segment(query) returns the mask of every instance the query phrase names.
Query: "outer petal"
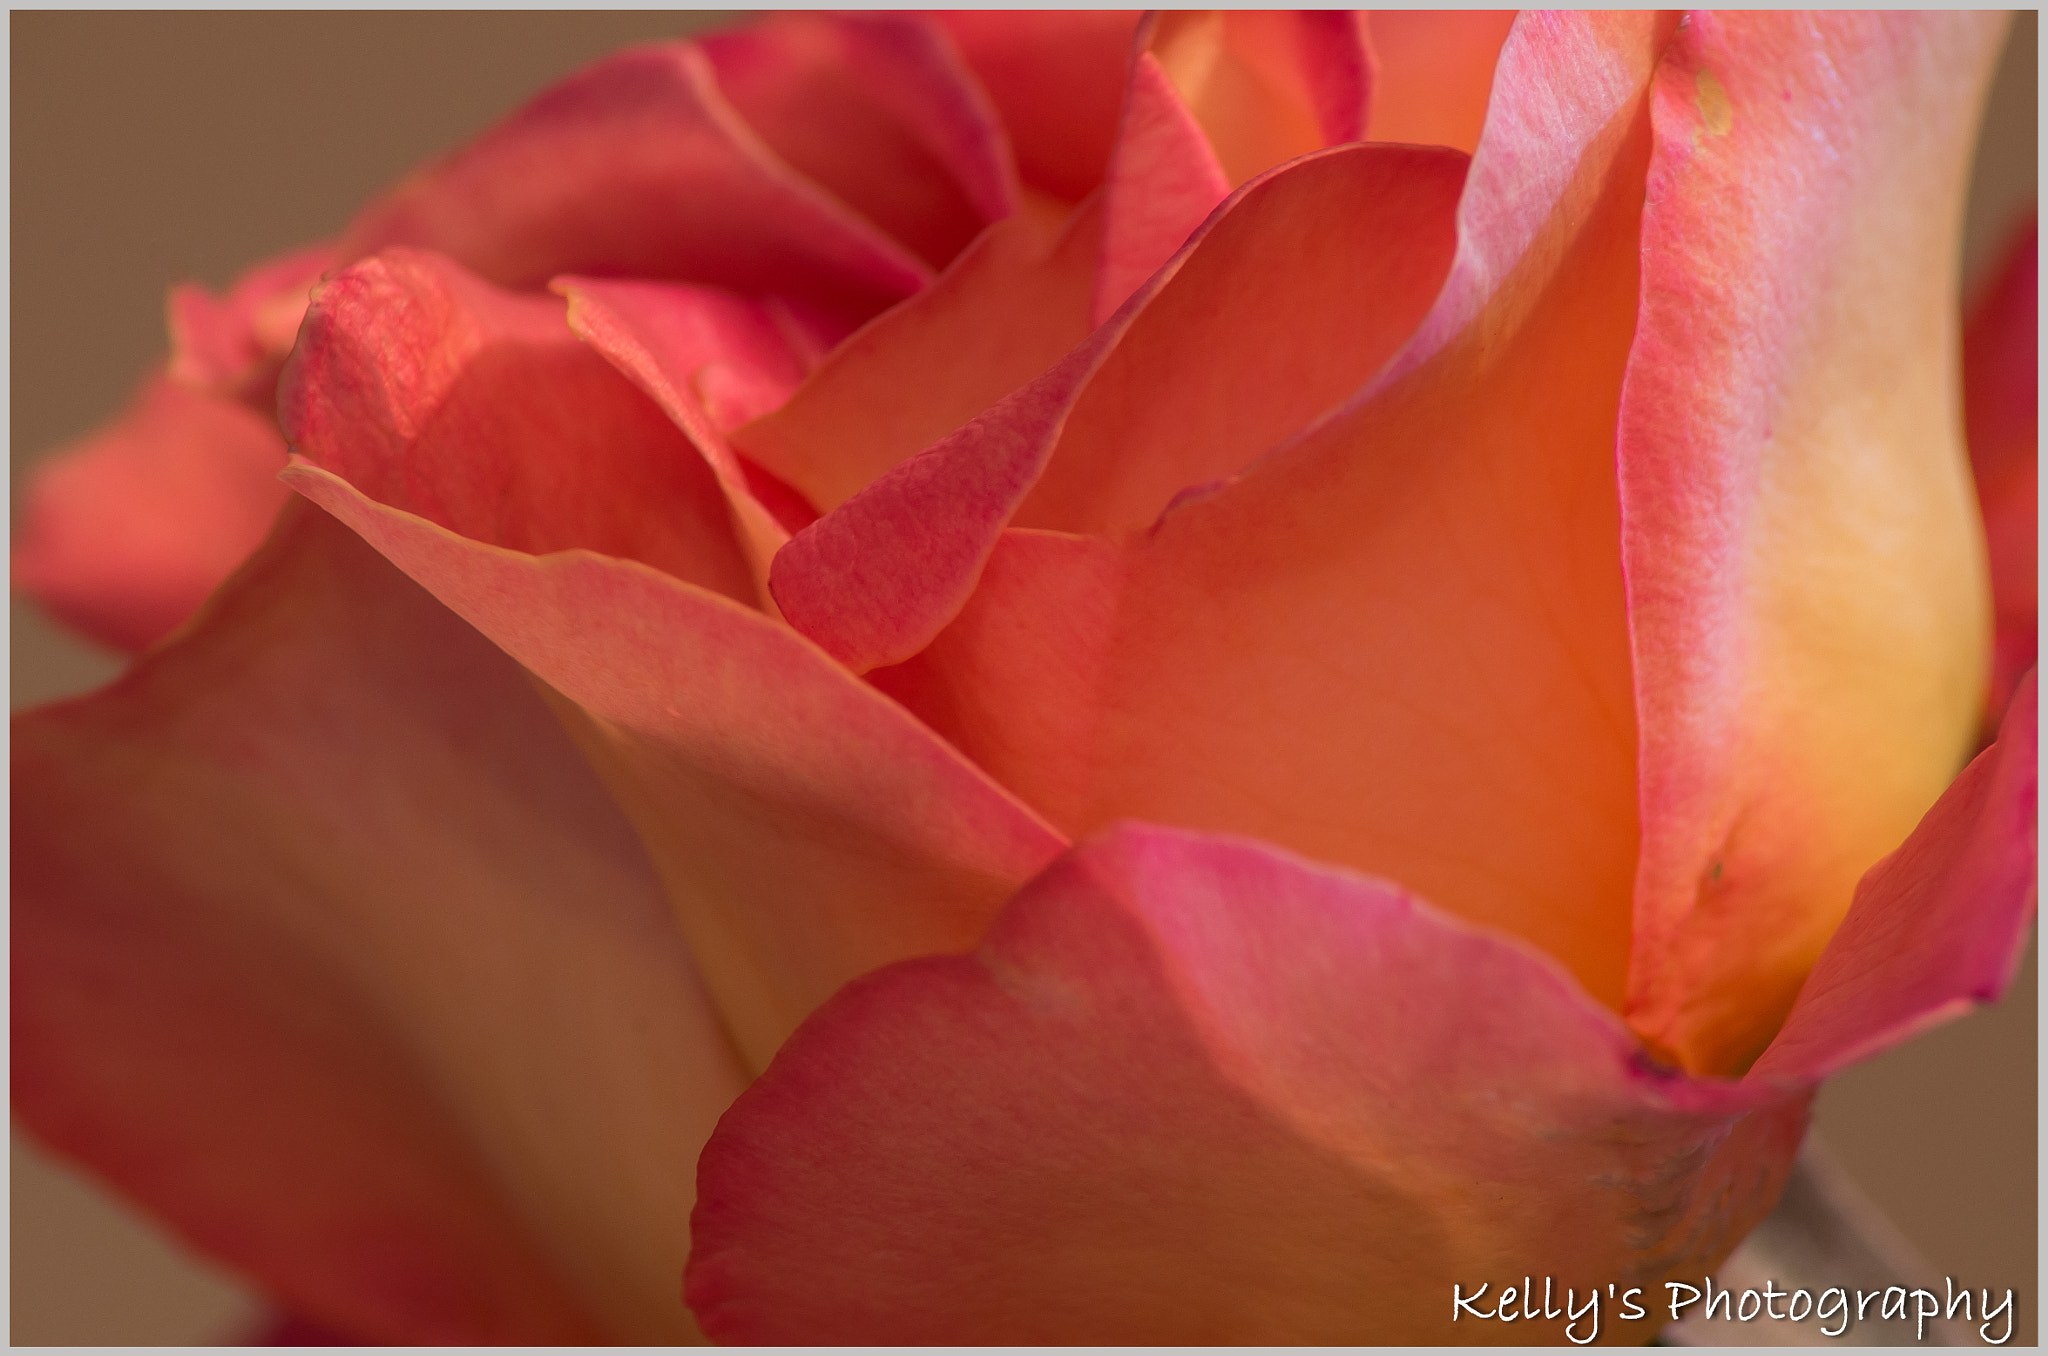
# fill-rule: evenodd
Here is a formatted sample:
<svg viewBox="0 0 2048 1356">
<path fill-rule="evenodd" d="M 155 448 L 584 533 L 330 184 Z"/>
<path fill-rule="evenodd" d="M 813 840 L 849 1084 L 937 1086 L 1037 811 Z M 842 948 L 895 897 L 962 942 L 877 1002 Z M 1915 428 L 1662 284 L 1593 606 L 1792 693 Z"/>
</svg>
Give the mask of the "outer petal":
<svg viewBox="0 0 2048 1356">
<path fill-rule="evenodd" d="M 1645 1285 L 1714 1266 L 1773 1202 L 1805 1124 L 1800 1092 L 1691 1082 L 1651 1070 L 1630 1033 L 1547 960 L 1508 940 L 1469 929 L 1386 884 L 1308 865 L 1255 844 L 1128 826 L 1074 850 L 1025 889 L 975 955 L 909 962 L 853 984 L 811 1020 L 725 1118 L 703 1155 L 686 1296 L 709 1334 L 724 1341 L 1205 1343 L 1556 1340 L 1564 1325 L 1454 1322 L 1450 1288 L 1547 1273 L 1563 1286 Z"/>
<path fill-rule="evenodd" d="M 18 717 L 13 730 L 12 1075 L 16 1110 L 37 1135 L 90 1167 L 306 1316 L 363 1338 L 401 1343 L 674 1340 L 690 1330 L 674 1298 L 695 1149 L 742 1079 L 634 837 L 514 665 L 324 515 L 302 504 L 197 623 L 97 696 Z"/>
<path fill-rule="evenodd" d="M 1818 1078 L 2000 996 L 2011 982 L 2022 955 L 2037 900 L 2038 690 L 2031 672 L 2016 693 L 1995 743 L 1970 764 L 1899 849 L 1870 870 L 1858 885 L 1854 904 L 1803 985 L 1787 1023 L 1751 1072 L 1752 1079 Z"/>
<path fill-rule="evenodd" d="M 2034 666 L 2037 650 L 2038 614 L 2037 545 L 2038 507 L 2038 271 L 2036 223 L 2030 219 L 2014 240 L 1998 272 L 1981 295 L 1964 334 L 1964 398 L 1969 451 L 1989 546 L 1995 621 L 1991 689 L 1985 726 L 1995 727 L 2022 675 Z"/>
<path fill-rule="evenodd" d="M 287 494 L 275 479 L 285 460 L 284 443 L 269 421 L 229 398 L 198 393 L 159 375 L 147 380 L 126 413 L 34 472 L 12 561 L 13 581 L 65 623 L 100 643 L 131 651 L 149 647 L 182 623 L 262 539 Z"/>
<path fill-rule="evenodd" d="M 1445 1294 L 1541 1273 L 1562 1286 L 1643 1283 L 1712 1267 L 1775 1199 L 1803 1127 L 1806 1091 L 1835 1068 L 2002 992 L 2022 950 L 2035 889 L 2036 699 L 2029 681 L 1994 747 L 1961 776 L 1899 853 L 1872 872 L 1776 1043 L 1740 1084 L 1656 1067 L 1629 1033 L 1544 956 L 1451 919 L 1384 883 L 1307 865 L 1259 845 L 1128 825 L 1074 849 L 1021 892 L 974 956 L 909 962 L 855 983 L 814 1016 L 722 1121 L 702 1159 L 687 1296 L 709 1332 L 723 1340 L 1237 1341 L 1554 1340 L 1560 1330 L 1454 1321 Z M 1633 1336 L 1603 1307 L 1609 1340 Z"/>
<path fill-rule="evenodd" d="M 1006 125 L 1019 171 L 1028 187 L 1071 203 L 1079 201 L 1100 185 L 1114 142 L 1128 56 L 1139 14 L 1129 11 L 981 11 L 950 12 L 939 16 Z"/>
<path fill-rule="evenodd" d="M 317 299 L 284 383 L 286 431 L 305 458 L 286 471 L 287 481 L 334 513 L 547 684 L 557 709 L 641 831 L 735 1039 L 758 1068 L 807 1011 L 849 978 L 895 958 L 970 945 L 1013 887 L 1063 845 L 1055 833 L 917 722 L 781 624 L 699 583 L 658 555 L 626 560 L 580 548 L 633 547 L 622 523 L 679 523 L 661 473 L 687 469 L 722 513 L 709 471 L 689 446 L 660 444 L 661 457 L 605 469 L 593 482 L 616 521 L 584 516 L 570 472 L 643 450 L 607 432 L 620 396 L 637 403 L 677 445 L 682 438 L 656 409 L 572 337 L 567 356 L 517 327 L 559 305 L 491 295 L 422 256 L 380 258 L 342 275 Z M 514 381 L 472 381 L 467 371 L 506 351 L 525 365 L 498 371 Z M 621 504 L 619 489 L 638 474 L 652 475 L 640 504 Z M 494 398 L 465 407 L 457 399 L 467 384 Z M 545 422 L 556 408 L 575 411 L 577 421 Z M 680 551 L 689 537 L 654 538 Z"/>
<path fill-rule="evenodd" d="M 825 543 L 834 520 L 913 474 L 913 462 L 794 539 L 776 561 L 775 591 L 792 622 L 876 625 L 878 598 L 943 633 L 896 692 L 995 775 L 1074 834 L 1129 816 L 1257 835 L 1321 858 L 1403 879 L 1454 913 L 1522 935 L 1562 959 L 1602 1001 L 1622 1005 L 1634 846 L 1634 738 L 1613 472 L 1613 423 L 1636 306 L 1636 223 L 1649 135 L 1643 94 L 1669 22 L 1642 15 L 1525 16 L 1502 59 L 1502 96 L 1458 207 L 1458 250 L 1431 314 L 1393 363 L 1352 375 L 1362 390 L 1325 416 L 1295 406 L 1308 431 L 1269 453 L 1238 432 L 1276 433 L 1255 420 L 1195 443 L 1219 473 L 1253 462 L 1214 493 L 1190 495 L 1118 550 L 1068 537 L 1020 533 L 975 555 L 939 553 L 968 516 L 926 509 L 913 547 L 855 558 L 868 588 L 840 590 L 843 610 L 804 612 L 782 584 L 809 538 Z M 1261 421 L 1317 388 L 1280 388 L 1246 400 Z M 945 606 L 967 589 L 935 567 L 963 558 L 980 573 L 966 610 Z M 1418 231 L 1388 266 L 1443 264 Z M 1371 146 L 1329 157 L 1438 157 L 1447 153 Z M 1232 218 L 1224 216 L 1183 260 L 1187 271 Z M 1287 334 L 1288 315 L 1261 316 L 1259 336 Z M 1028 564 L 998 564 L 1010 545 L 1029 552 Z M 1320 160 L 1278 172 L 1274 191 Z M 1162 507 L 1135 497 L 1120 512 Z"/>
<path fill-rule="evenodd" d="M 1954 775 L 1978 735 L 1989 619 L 1980 532 L 1958 433 L 1956 259 L 1967 152 L 2003 21 L 1989 14 L 1696 15 L 1681 32 L 1656 80 L 1656 141 L 1643 226 L 1643 298 L 1619 428 L 1624 540 L 1641 741 L 1642 831 L 1627 1009 L 1638 1030 L 1697 1070 L 1739 1071 L 1767 1044 L 1869 865 L 1901 842 Z"/>
<path fill-rule="evenodd" d="M 356 219 L 341 250 L 350 260 L 393 245 L 426 246 L 446 253 L 489 280 L 508 286 L 538 287 L 562 272 L 701 282 L 747 293 L 791 295 L 853 320 L 863 319 L 917 289 L 930 275 L 921 263 L 774 155 L 719 92 L 710 61 L 696 44 L 680 43 L 639 49 L 606 59 L 561 83 L 470 146 L 415 175 Z"/>
<path fill-rule="evenodd" d="M 1485 119 L 1497 60 L 1516 11 L 1450 10 L 1373 10 L 1368 20 L 1376 73 L 1367 133 L 1374 141 L 1445 145 L 1471 153 L 1478 147 Z"/>
<path fill-rule="evenodd" d="M 1018 210 L 1017 176 L 1001 121 L 941 27 L 919 15 L 782 15 L 718 33 L 702 43 L 727 98 L 779 156 L 900 240 L 933 267 L 943 267 L 986 224 Z"/>
</svg>

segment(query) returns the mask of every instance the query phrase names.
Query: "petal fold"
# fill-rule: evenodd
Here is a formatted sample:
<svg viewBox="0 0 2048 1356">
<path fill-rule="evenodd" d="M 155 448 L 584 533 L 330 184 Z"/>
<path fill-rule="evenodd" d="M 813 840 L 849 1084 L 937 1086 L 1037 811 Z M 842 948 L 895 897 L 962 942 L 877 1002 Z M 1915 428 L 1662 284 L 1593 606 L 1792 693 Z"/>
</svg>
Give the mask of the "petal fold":
<svg viewBox="0 0 2048 1356">
<path fill-rule="evenodd" d="M 280 422 L 296 451 L 388 502 L 479 540 L 532 553 L 580 547 L 638 560 L 749 603 L 759 596 L 735 533 L 729 504 L 707 461 L 657 405 L 570 331 L 562 299 L 506 293 L 425 251 L 392 250 L 346 269 L 319 289 L 281 387 Z"/>
<path fill-rule="evenodd" d="M 685 1254 L 695 1148 L 744 1080 L 637 840 L 516 666 L 324 514 L 294 501 L 272 537 L 194 625 L 97 695 L 17 716 L 13 729 L 12 1074 L 15 1108 L 30 1129 L 308 1318 L 366 1340 L 399 1343 L 681 1341 L 693 1334 L 673 1287 Z"/>
<path fill-rule="evenodd" d="M 690 437 L 724 494 L 754 576 L 764 598 L 769 562 L 789 537 L 789 530 L 757 492 L 746 467 L 726 439 L 730 430 L 780 406 L 803 378 L 802 359 L 769 307 L 711 289 L 665 284 L 571 278 L 556 279 L 553 288 L 567 299 L 567 325 L 638 386 Z"/>
<path fill-rule="evenodd" d="M 1696 1071 L 1739 1072 L 1768 1044 L 1869 866 L 1901 843 L 1961 766 L 1979 736 L 1990 618 L 1981 535 L 1959 433 L 1957 245 L 1969 148 L 2004 20 L 1992 14 L 1696 14 L 1677 35 L 1655 81 L 1653 153 L 1642 232 L 1642 303 L 1619 422 L 1620 484 L 1641 758 L 1642 851 L 1636 884 L 1628 1011 L 1639 1032 Z"/>
<path fill-rule="evenodd" d="M 886 473 L 1040 375 L 1088 337 L 1088 307 L 1102 220 L 1098 200 L 1077 209 L 1056 226 L 1026 214 L 992 225 L 928 288 L 868 325 L 830 353 L 784 407 L 733 433 L 739 452 L 784 481 L 820 511 L 834 509 Z"/>
<path fill-rule="evenodd" d="M 1020 175 L 1028 188 L 1066 203 L 1078 203 L 1101 184 L 1115 138 L 1129 52 L 1139 16 L 1135 11 L 1089 10 L 1041 11 L 953 11 L 933 16 L 943 23 L 1006 125 Z"/>
<path fill-rule="evenodd" d="M 1290 159 L 1362 137 L 1371 96 L 1372 68 L 1360 15 L 1347 11 L 1172 11 L 1148 17 L 1138 30 L 1118 138 L 1106 182 L 1106 225 L 1093 314 L 1098 324 L 1119 308 L 1157 268 L 1166 262 L 1231 190 Z"/>
<path fill-rule="evenodd" d="M 1016 175 L 1002 123 L 942 28 L 923 15 L 778 15 L 712 35 L 702 42 L 726 98 L 781 158 L 909 247 L 933 268 L 943 267 L 985 224 L 1013 214 L 1019 205 Z"/>
</svg>

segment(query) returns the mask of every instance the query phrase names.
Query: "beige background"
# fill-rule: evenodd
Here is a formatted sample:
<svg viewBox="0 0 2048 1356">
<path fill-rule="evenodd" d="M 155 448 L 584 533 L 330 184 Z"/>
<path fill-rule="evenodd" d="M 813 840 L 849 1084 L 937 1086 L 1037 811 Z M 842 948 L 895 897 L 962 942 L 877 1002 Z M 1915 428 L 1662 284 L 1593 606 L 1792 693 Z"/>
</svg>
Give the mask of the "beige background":
<svg viewBox="0 0 2048 1356">
<path fill-rule="evenodd" d="M 112 413 L 163 346 L 161 299 L 169 284 L 191 278 L 220 286 L 258 257 L 335 232 L 358 204 L 417 161 L 474 133 L 550 79 L 620 44 L 682 32 L 708 17 L 635 12 L 572 14 L 320 14 L 16 13 L 11 16 L 11 484 L 28 463 Z M 1843 1074 L 1821 1094 L 1818 1124 L 1840 1157 L 1936 1267 L 1970 1284 L 2019 1289 L 2024 1341 L 2032 1339 L 2036 1258 L 2036 1002 L 2033 959 L 2006 1003 Z M 20 1343 L 200 1342 L 232 1336 L 253 1319 L 257 1303 L 237 1282 L 183 1253 L 164 1234 L 17 1137 L 11 1161 L 11 1338 Z M 2037 27 L 2025 14 L 2000 74 L 1972 198 L 1971 267 L 2035 195 Z M 111 658 L 64 638 L 17 602 L 10 617 L 12 702 L 17 708 L 94 686 L 114 670 Z"/>
</svg>

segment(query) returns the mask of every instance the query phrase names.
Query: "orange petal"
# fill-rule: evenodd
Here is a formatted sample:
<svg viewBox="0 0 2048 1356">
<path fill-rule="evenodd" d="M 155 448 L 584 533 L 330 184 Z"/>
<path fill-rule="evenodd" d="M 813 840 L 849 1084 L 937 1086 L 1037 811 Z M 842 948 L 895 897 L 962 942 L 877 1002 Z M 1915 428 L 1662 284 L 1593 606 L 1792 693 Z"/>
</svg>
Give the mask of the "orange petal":
<svg viewBox="0 0 2048 1356">
<path fill-rule="evenodd" d="M 1101 183 L 1115 137 L 1129 51 L 1139 15 L 1131 11 L 982 11 L 949 12 L 934 16 L 944 24 L 1005 123 L 1020 174 L 1028 187 L 1071 203 L 1083 199 Z"/>
<path fill-rule="evenodd" d="M 1620 423 L 1622 511 L 1641 743 L 1642 832 L 1627 1010 L 1637 1029 L 1699 1071 L 1740 1071 L 1767 1045 L 1869 866 L 1904 840 L 1974 746 L 1983 701 L 1990 615 L 1981 534 L 1959 435 L 1957 241 L 1969 147 L 2004 21 L 1992 15 L 1695 15 L 1676 38 L 1655 83 L 1655 145 L 1643 222 L 1643 298 Z"/>
<path fill-rule="evenodd" d="M 722 1121 L 703 1155 L 686 1296 L 709 1334 L 722 1341 L 873 1343 L 1162 1343 L 1556 1341 L 1567 1326 L 1454 1320 L 1453 1283 L 1489 1313 L 1529 1269 L 1554 1278 L 1557 1304 L 1602 1289 L 1602 1337 L 1645 1340 L 1655 1325 L 1622 1324 L 1606 1290 L 1708 1272 L 1775 1201 L 1805 1126 L 1804 1091 L 1686 1079 L 1652 1067 L 1627 1029 L 1542 956 L 1447 917 L 1389 884 L 1303 863 L 1258 844 L 1127 824 L 1075 849 L 1025 888 L 975 955 L 914 960 L 855 982 L 812 1018 Z"/>
<path fill-rule="evenodd" d="M 1047 369 L 1086 337 L 1101 220 L 1097 203 L 1078 208 L 1062 229 L 1050 227 L 1033 215 L 1016 217 L 991 227 L 928 289 L 878 319 L 831 353 L 785 406 L 733 435 L 734 447 L 825 511 L 836 507 L 901 462 L 950 433 Z"/>
<path fill-rule="evenodd" d="M 1102 544 L 1047 533 L 1031 537 L 1029 566 L 989 562 L 965 611 L 891 690 L 1071 834 L 1130 815 L 1264 837 L 1294 850 L 1404 880 L 1456 915 L 1514 932 L 1558 956 L 1602 1002 L 1622 1004 L 1635 836 L 1634 735 L 1613 473 L 1613 426 L 1635 313 L 1636 223 L 1649 136 L 1643 94 L 1671 21 L 1628 15 L 1525 16 L 1502 58 L 1502 105 L 1463 189 L 1458 252 L 1437 302 L 1387 377 L 1358 372 L 1359 395 L 1212 493 L 1187 499 L 1104 561 Z M 908 553 L 869 566 L 914 580 L 929 560 Z M 1330 157 L 1429 157 L 1429 152 L 1372 146 Z M 1276 311 L 1265 332 L 1284 333 L 1289 317 Z"/>
<path fill-rule="evenodd" d="M 281 388 L 280 419 L 294 449 L 375 495 L 455 531 L 517 550 L 542 552 L 579 547 L 632 558 L 743 600 L 759 596 L 735 535 L 725 496 L 704 459 L 664 412 L 570 331 L 561 299 L 505 294 L 431 253 L 395 249 L 349 268 L 319 288 Z"/>
<path fill-rule="evenodd" d="M 287 494 L 275 478 L 284 465 L 285 446 L 271 422 L 229 397 L 202 394 L 160 375 L 147 380 L 124 414 L 32 472 L 12 562 L 13 582 L 66 624 L 99 642 L 128 652 L 148 648 L 183 623 L 263 538 Z"/>
<path fill-rule="evenodd" d="M 1346 400 L 1396 352 L 1429 310 L 1453 256 L 1456 207 L 1466 170 L 1465 157 L 1438 149 L 1378 147 L 1338 150 L 1292 166 L 1247 193 L 1214 223 L 1137 317 L 1076 402 L 1042 475 L 1017 513 L 1019 524 L 1121 538 L 1148 530 L 1178 494 L 1225 481 Z"/>
<path fill-rule="evenodd" d="M 906 660 L 927 644 L 964 605 L 999 535 L 1047 469 L 1082 401 L 1106 381 L 1093 424 L 1032 520 L 1065 526 L 1060 514 L 1136 528 L 1191 480 L 1234 470 L 1274 437 L 1313 417 L 1374 369 L 1420 311 L 1447 245 L 1448 207 L 1461 168 L 1458 157 L 1400 148 L 1355 148 L 1285 168 L 1242 188 L 1133 299 L 1044 375 L 884 475 L 796 536 L 775 558 L 770 584 L 785 617 L 857 672 Z M 1334 255 L 1349 267 L 1344 277 L 1323 279 L 1289 269 L 1303 218 L 1319 218 L 1332 235 L 1308 252 L 1319 263 Z M 1249 396 L 1217 389 L 1215 373 L 1235 360 L 1282 375 L 1277 387 Z M 1222 415 L 1216 428 L 1194 428 L 1176 403 L 1197 389 L 1196 410 Z M 1265 346 L 1287 323 L 1282 306 L 1314 296 L 1300 328 Z M 1390 199 L 1362 225 L 1347 215 L 1360 200 Z M 1145 340 L 1127 362 L 1119 345 L 1141 331 Z M 1167 373 L 1165 390 L 1142 389 L 1140 380 Z M 1179 299 L 1154 322 L 1150 311 L 1170 295 Z M 1143 426 L 1149 414 L 1170 425 L 1156 434 Z M 1192 332 L 1170 329 L 1193 318 Z"/>
<path fill-rule="evenodd" d="M 299 1312 L 362 1339 L 402 1343 L 676 1341 L 692 1334 L 675 1294 L 698 1145 L 743 1080 L 636 840 L 516 666 L 318 510 L 299 504 L 197 624 L 95 697 L 18 716 L 13 730 L 12 1061 L 15 1107 L 28 1127 Z"/>
<path fill-rule="evenodd" d="M 394 245 L 422 246 L 445 253 L 486 279 L 506 286 L 539 287 L 558 274 L 578 273 L 706 283 L 746 293 L 790 295 L 857 322 L 917 290 L 931 276 L 923 263 L 776 156 L 721 94 L 710 61 L 697 44 L 677 43 L 636 49 L 606 59 L 561 82 L 469 146 L 415 174 L 356 218 L 340 251 L 352 260 Z"/>
<path fill-rule="evenodd" d="M 1985 717 L 1986 729 L 1995 728 L 2019 679 L 2036 663 L 2038 622 L 2037 539 L 2038 520 L 2038 284 L 2037 227 L 2032 217 L 2015 235 L 2004 261 L 1977 301 L 1964 334 L 1964 401 L 1969 452 L 1990 551 L 1990 570 L 1995 619 L 1990 698 Z"/>
<path fill-rule="evenodd" d="M 713 35 L 702 42 L 725 96 L 778 156 L 902 242 L 932 267 L 943 267 L 985 224 L 1013 214 L 1019 205 L 1016 175 L 1002 123 L 942 28 L 923 15 L 791 15 L 771 17 Z"/>
<path fill-rule="evenodd" d="M 1479 145 L 1499 55 L 1517 11 L 1449 10 L 1371 11 L 1369 18 L 1369 46 L 1376 60 L 1371 112 L 1367 133 L 1374 141 L 1447 146 L 1471 153 Z"/>
</svg>

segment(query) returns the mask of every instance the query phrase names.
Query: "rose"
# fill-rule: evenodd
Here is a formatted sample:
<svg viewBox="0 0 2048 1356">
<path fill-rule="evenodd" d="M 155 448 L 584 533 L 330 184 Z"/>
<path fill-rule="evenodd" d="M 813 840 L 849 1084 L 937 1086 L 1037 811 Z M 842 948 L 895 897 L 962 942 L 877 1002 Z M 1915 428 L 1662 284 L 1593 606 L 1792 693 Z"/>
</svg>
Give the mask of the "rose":
<svg viewBox="0 0 2048 1356">
<path fill-rule="evenodd" d="M 1342 110 L 1365 70 L 1325 20 L 1175 21 L 1150 35 L 1101 207 L 1050 233 L 1058 202 L 1083 196 L 1070 128 L 1038 137 L 1031 70 L 1056 38 L 1119 59 L 1125 35 L 967 29 L 958 41 L 1015 137 L 1022 192 L 945 45 L 921 25 L 788 22 L 712 49 L 722 86 L 771 143 L 941 262 L 979 220 L 1023 209 L 789 396 L 811 349 L 921 272 L 899 247 L 759 155 L 689 158 L 731 132 L 693 59 L 632 57 L 572 83 L 461 157 L 372 209 L 333 256 L 254 276 L 221 304 L 185 295 L 172 386 L 74 467 L 172 469 L 226 443 L 200 423 L 267 396 L 311 274 L 377 246 L 425 243 L 500 282 L 653 273 L 725 290 L 567 281 L 571 324 L 655 405 L 562 331 L 556 304 L 487 287 L 443 259 L 399 249 L 339 272 L 321 291 L 282 389 L 295 486 L 353 527 L 547 684 L 543 692 L 640 831 L 688 948 L 625 826 L 499 654 L 335 526 L 300 506 L 192 629 L 100 698 L 17 726 L 17 1098 L 25 1117 L 285 1296 L 355 1331 L 408 1337 L 659 1333 L 682 1321 L 673 1294 L 696 1142 L 746 1079 L 781 1049 L 703 1159 L 692 1299 L 715 1335 L 1459 1336 L 1437 1291 L 1523 1265 L 1646 1279 L 1711 1263 L 1769 1205 L 1818 1074 L 1927 1015 L 1997 989 L 2031 900 L 2031 689 L 2014 727 L 1871 876 L 1780 1030 L 1862 868 L 1906 836 L 1976 720 L 1968 502 L 1940 427 L 1949 228 L 1871 167 L 1952 184 L 1989 35 L 1845 19 L 1774 33 L 1768 22 L 1527 19 L 1500 59 L 1486 142 L 1463 164 L 1439 152 L 1333 150 L 1244 188 L 1195 245 L 1153 275 L 1219 196 L 1288 154 L 1285 132 L 1344 141 Z M 1598 754 L 1575 759 L 1573 687 L 1557 668 L 1635 688 L 1646 815 L 1636 874 L 1641 993 L 1624 994 L 1613 917 L 1479 891 L 1465 874 L 1553 884 L 1634 834 L 1635 775 L 1604 803 Z M 1068 852 L 989 772 L 1064 829 L 1135 814 L 1257 834 L 1456 905 L 1477 930 L 1372 881 L 1225 837 L 1126 828 Z M 1206 568 L 1199 598 L 1241 629 L 1295 627 L 1239 652 L 1159 603 Z M 1369 670 L 1375 700 L 1315 703 L 1360 660 L 1331 601 L 1400 661 Z M 1328 449 L 1428 439 L 1436 456 L 1346 483 Z M 1734 1070 L 1777 1037 L 1741 1082 L 1658 1073 L 1589 989 L 1698 1071 Z M 105 521 L 56 482 L 23 561 Z M 120 617 L 165 571 L 55 573 Z M 1477 709 L 1457 662 L 1475 639 L 1526 643 Z M 1724 839 L 1689 867 L 1700 899 L 1668 921 L 1654 909 L 1705 824 Z M 1585 615 L 1471 567 L 1513 549 Z M 1620 535 L 1637 647 L 1602 629 Z M 723 172 L 708 223 L 650 185 Z M 1384 64 L 1374 124 L 1432 111 Z M 900 708 L 773 622 L 713 594 L 769 602 Z M 1320 425 L 1227 488 L 1181 495 Z M 1412 505 L 1443 500 L 1470 518 L 1420 533 Z M 1813 915 L 1774 953 L 1758 913 Z M 1545 457 L 1491 462 L 1503 421 Z M 898 957 L 969 949 L 979 959 L 921 963 L 844 983 Z M 1495 743 L 1524 743 L 1551 805 Z M 1847 450 L 1868 500 L 1838 504 Z"/>
</svg>

